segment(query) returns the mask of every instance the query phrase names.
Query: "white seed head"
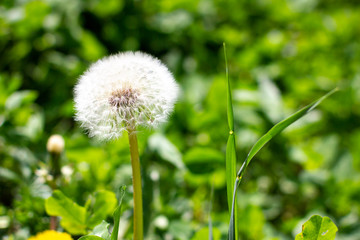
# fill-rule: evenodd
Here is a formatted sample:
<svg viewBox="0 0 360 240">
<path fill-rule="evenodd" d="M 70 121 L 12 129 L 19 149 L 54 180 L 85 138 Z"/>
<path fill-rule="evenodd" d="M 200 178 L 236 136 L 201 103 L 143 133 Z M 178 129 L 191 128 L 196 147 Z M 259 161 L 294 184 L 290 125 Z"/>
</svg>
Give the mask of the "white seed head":
<svg viewBox="0 0 360 240">
<path fill-rule="evenodd" d="M 81 122 L 81 126 L 87 130 L 90 137 L 96 137 L 101 140 L 109 140 L 118 138 L 125 131 L 129 128 L 135 128 L 139 126 L 154 127 L 165 121 L 171 112 L 178 95 L 178 86 L 169 70 L 157 59 L 147 54 L 139 52 L 126 52 L 110 56 L 99 60 L 90 67 L 79 79 L 78 83 L 75 88 L 75 100 L 76 120 Z"/>
<path fill-rule="evenodd" d="M 48 139 L 47 144 L 47 151 L 51 153 L 54 153 L 59 154 L 64 150 L 65 142 L 62 136 L 55 134 L 57 135 L 53 135 Z"/>
</svg>

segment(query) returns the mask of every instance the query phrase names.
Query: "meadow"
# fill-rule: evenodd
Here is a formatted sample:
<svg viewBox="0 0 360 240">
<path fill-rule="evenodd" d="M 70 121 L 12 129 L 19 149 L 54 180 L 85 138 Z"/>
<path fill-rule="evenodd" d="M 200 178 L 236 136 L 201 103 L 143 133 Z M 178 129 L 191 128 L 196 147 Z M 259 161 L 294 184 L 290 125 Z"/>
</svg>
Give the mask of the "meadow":
<svg viewBox="0 0 360 240">
<path fill-rule="evenodd" d="M 106 142 L 88 136 L 88 132 L 75 117 L 77 113 L 74 89 L 83 73 L 97 60 L 125 51 L 141 51 L 158 58 L 170 71 L 179 87 L 178 97 L 167 121 L 154 128 L 141 126 L 136 130 L 142 178 L 143 222 L 144 239 L 192 239 L 228 239 L 230 219 L 228 186 L 237 178 L 226 166 L 231 157 L 232 172 L 239 170 L 254 144 L 276 124 L 336 88 L 341 89 L 325 99 L 311 111 L 269 141 L 253 158 L 241 178 L 236 200 L 236 224 L 238 239 L 256 239 L 281 240 L 294 239 L 302 230 L 302 225 L 313 215 L 328 216 L 338 228 L 336 240 L 360 240 L 360 40 L 360 7 L 356 1 L 312 0 L 255 0 L 88 0 L 1 0 L 0 7 L 0 238 L 8 240 L 25 240 L 53 227 L 74 240 L 92 232 L 105 219 L 101 229 L 115 230 L 116 219 L 120 220 L 118 239 L 133 239 L 133 178 L 127 131 Z M 65 143 L 59 151 L 49 148 L 49 137 L 59 134 Z M 229 150 L 228 135 L 236 136 L 230 141 L 233 149 Z M 222 44 L 226 43 L 227 65 Z M 232 111 L 229 118 L 229 92 Z"/>
</svg>

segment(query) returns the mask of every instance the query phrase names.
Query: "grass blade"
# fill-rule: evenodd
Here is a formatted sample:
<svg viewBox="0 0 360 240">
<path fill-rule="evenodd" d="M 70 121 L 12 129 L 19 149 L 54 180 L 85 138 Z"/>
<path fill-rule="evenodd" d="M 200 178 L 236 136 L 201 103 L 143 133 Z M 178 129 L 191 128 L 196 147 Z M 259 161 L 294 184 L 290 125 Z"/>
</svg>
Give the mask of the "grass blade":
<svg viewBox="0 0 360 240">
<path fill-rule="evenodd" d="M 233 190 L 235 186 L 234 184 L 236 179 L 236 156 L 235 143 L 234 126 L 234 122 L 232 102 L 231 89 L 229 77 L 228 72 L 228 68 L 226 50 L 226 46 L 224 42 L 223 46 L 224 47 L 225 65 L 226 69 L 227 89 L 227 113 L 229 129 L 229 134 L 226 151 L 226 171 L 227 193 L 228 204 L 229 210 L 229 214 L 234 216 L 230 218 L 233 219 L 233 224 L 231 224 L 234 238 L 231 238 L 237 240 L 237 228 L 236 205 L 232 212 L 233 200 Z"/>
<path fill-rule="evenodd" d="M 118 239 L 118 235 L 120 220 L 120 218 L 122 210 L 121 211 L 122 204 L 122 200 L 125 194 L 126 186 L 122 186 L 120 187 L 119 200 L 119 204 L 117 208 L 115 210 L 113 214 L 114 221 L 114 225 L 113 230 L 111 234 L 111 240 L 116 240 Z"/>
<path fill-rule="evenodd" d="M 316 107 L 325 99 L 334 93 L 339 90 L 336 88 L 334 89 L 317 100 L 306 106 L 274 126 L 254 144 L 254 145 L 247 156 L 243 164 L 237 174 L 235 182 L 234 181 L 232 208 L 231 213 L 229 230 L 228 239 L 231 240 L 235 239 L 234 232 L 236 225 L 236 215 L 235 217 L 236 210 L 236 206 L 235 202 L 236 196 L 236 191 L 239 184 L 247 167 L 252 159 L 261 148 L 275 136 L 281 132 L 286 128 L 292 124 L 312 110 Z"/>
<path fill-rule="evenodd" d="M 325 99 L 334 93 L 339 89 L 335 88 L 317 100 L 313 102 L 305 107 L 301 109 L 287 118 L 283 120 L 274 126 L 264 135 L 256 142 L 248 154 L 245 161 L 243 165 L 238 172 L 237 176 L 240 180 L 241 182 L 241 179 L 247 167 L 252 159 L 261 148 L 275 136 L 281 132 L 289 126 L 296 121 L 301 118 L 316 107 Z"/>
</svg>

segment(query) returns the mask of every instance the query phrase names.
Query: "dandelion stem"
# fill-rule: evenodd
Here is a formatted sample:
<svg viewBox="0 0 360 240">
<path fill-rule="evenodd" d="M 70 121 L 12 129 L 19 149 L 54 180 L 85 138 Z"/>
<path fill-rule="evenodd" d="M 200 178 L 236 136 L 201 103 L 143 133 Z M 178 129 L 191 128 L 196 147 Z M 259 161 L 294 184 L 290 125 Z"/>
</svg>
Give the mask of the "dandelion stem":
<svg viewBox="0 0 360 240">
<path fill-rule="evenodd" d="M 133 229 L 134 233 L 133 238 L 135 240 L 143 240 L 143 215 L 142 192 L 142 187 L 141 180 L 140 163 L 139 158 L 137 138 L 136 133 L 134 128 L 128 128 L 128 133 L 130 149 L 132 169 L 133 179 L 132 178 L 133 184 L 133 189 L 134 211 Z"/>
</svg>

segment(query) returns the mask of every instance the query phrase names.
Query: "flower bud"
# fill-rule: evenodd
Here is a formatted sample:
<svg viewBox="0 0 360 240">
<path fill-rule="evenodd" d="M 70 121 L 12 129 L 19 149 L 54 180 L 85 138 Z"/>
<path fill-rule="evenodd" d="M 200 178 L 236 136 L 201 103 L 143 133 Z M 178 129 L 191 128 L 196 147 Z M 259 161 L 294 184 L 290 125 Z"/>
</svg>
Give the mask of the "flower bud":
<svg viewBox="0 0 360 240">
<path fill-rule="evenodd" d="M 51 153 L 60 154 L 61 154 L 64 149 L 65 143 L 63 137 L 60 135 L 53 135 L 48 139 L 47 146 L 47 151 Z"/>
</svg>

